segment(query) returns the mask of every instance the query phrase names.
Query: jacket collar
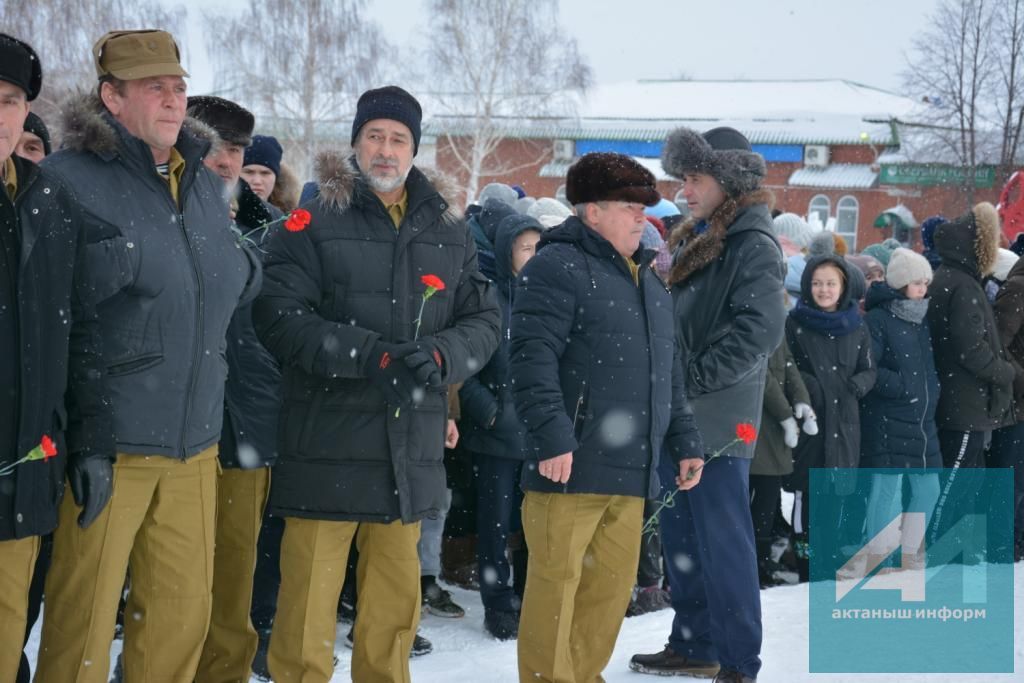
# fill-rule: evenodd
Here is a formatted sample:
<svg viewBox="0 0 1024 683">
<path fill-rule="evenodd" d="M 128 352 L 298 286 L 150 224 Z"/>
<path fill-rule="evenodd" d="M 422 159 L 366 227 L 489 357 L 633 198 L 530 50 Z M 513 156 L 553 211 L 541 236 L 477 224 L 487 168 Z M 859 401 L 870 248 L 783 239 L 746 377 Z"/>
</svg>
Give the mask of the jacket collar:
<svg viewBox="0 0 1024 683">
<path fill-rule="evenodd" d="M 146 143 L 129 133 L 106 109 L 96 94 L 74 96 L 65 105 L 61 116 L 64 132 L 63 147 L 73 151 L 91 153 L 106 161 L 119 157 L 147 167 L 152 166 L 152 152 Z M 220 143 L 220 139 L 213 129 L 194 118 L 186 117 L 174 147 L 185 160 L 187 167 L 196 167 L 213 146 Z"/>
<path fill-rule="evenodd" d="M 356 165 L 354 154 L 350 149 L 324 151 L 317 155 L 314 168 L 319 187 L 318 201 L 325 209 L 340 213 L 355 205 L 362 206 L 383 205 L 363 179 Z M 451 200 L 457 196 L 457 191 L 446 176 L 432 169 L 422 169 L 414 165 L 410 170 L 406 183 L 408 195 L 408 211 L 406 215 L 410 216 L 425 202 L 435 202 L 438 213 L 443 223 L 454 224 L 464 219 L 462 213 L 458 210 Z"/>
<path fill-rule="evenodd" d="M 684 281 L 716 260 L 724 251 L 726 238 L 748 231 L 757 231 L 770 236 L 773 241 L 778 243 L 770 229 L 770 209 L 774 204 L 774 196 L 770 191 L 762 189 L 733 198 L 729 198 L 713 212 L 707 220 L 708 228 L 698 235 L 693 232 L 700 222 L 694 218 L 687 219 L 673 231 L 669 240 L 669 247 L 674 253 L 681 244 L 681 251 L 677 253 L 669 277 L 669 284 L 673 285 Z M 760 213 L 769 220 L 758 220 Z"/>
<path fill-rule="evenodd" d="M 570 216 L 565 222 L 545 232 L 537 246 L 538 250 L 549 244 L 561 242 L 574 244 L 579 248 L 595 257 L 620 262 L 624 260 L 607 239 L 588 226 L 576 216 Z M 640 246 L 631 258 L 642 269 L 647 265 L 657 256 L 657 252 Z M 622 262 L 622 266 L 628 273 L 628 267 Z"/>
</svg>

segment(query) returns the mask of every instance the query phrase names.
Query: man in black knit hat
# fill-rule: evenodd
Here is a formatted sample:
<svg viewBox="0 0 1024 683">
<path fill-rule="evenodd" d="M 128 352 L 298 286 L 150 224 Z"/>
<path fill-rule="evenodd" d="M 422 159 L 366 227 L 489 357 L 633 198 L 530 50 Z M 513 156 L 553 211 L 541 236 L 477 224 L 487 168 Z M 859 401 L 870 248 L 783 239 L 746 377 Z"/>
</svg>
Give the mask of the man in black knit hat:
<svg viewBox="0 0 1024 683">
<path fill-rule="evenodd" d="M 276 682 L 326 683 L 331 677 L 337 606 L 352 542 L 358 547 L 358 607 L 353 636 L 352 679 L 358 681 L 409 681 L 408 660 L 420 614 L 420 566 L 417 546 L 422 518 L 437 516 L 447 501 L 443 460 L 448 386 L 462 381 L 486 362 L 498 344 L 500 317 L 489 281 L 478 272 L 475 245 L 460 214 L 427 175 L 413 164 L 420 137 L 421 106 L 407 91 L 390 86 L 366 92 L 359 99 L 352 131 L 353 152 L 323 152 L 317 160 L 319 197 L 303 206 L 311 213 L 308 226 L 298 231 L 274 230 L 269 238 L 265 285 L 252 310 L 257 333 L 284 370 L 279 452 L 270 499 L 270 512 L 287 520 L 281 547 L 281 588 L 268 656 L 270 673 Z"/>
</svg>

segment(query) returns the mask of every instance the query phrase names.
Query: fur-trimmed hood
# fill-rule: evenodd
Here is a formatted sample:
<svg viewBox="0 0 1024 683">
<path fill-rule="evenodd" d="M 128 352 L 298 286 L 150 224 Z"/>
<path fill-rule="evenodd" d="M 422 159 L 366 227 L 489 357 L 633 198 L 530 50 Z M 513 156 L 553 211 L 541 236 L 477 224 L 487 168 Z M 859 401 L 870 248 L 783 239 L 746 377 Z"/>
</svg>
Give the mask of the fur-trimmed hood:
<svg viewBox="0 0 1024 683">
<path fill-rule="evenodd" d="M 315 159 L 314 171 L 319 187 L 319 200 L 322 206 L 334 211 L 343 212 L 348 209 L 359 194 L 373 194 L 362 178 L 356 163 L 354 151 L 348 148 L 320 152 Z M 450 177 L 434 169 L 418 167 L 414 165 L 410 170 L 406 185 L 409 190 L 410 208 L 429 193 L 439 194 L 443 202 L 442 221 L 449 224 L 464 220 L 463 212 L 451 201 L 459 195 L 459 189 Z"/>
<path fill-rule="evenodd" d="M 945 223 L 936 228 L 934 235 L 935 250 L 941 258 L 943 264 L 957 265 L 971 273 L 980 280 L 993 273 L 998 257 L 1000 233 L 1000 224 L 997 211 L 991 203 L 983 202 L 974 206 L 972 210 L 953 221 Z"/>
<path fill-rule="evenodd" d="M 301 187 L 298 177 L 290 167 L 282 161 L 280 165 L 279 172 L 275 177 L 275 185 L 267 200 L 271 204 L 285 213 L 289 213 L 298 206 L 300 197 Z"/>
<path fill-rule="evenodd" d="M 771 229 L 770 209 L 774 206 L 774 195 L 768 190 L 757 190 L 735 198 L 729 197 L 712 214 L 707 221 L 708 227 L 702 234 L 695 235 L 694 230 L 701 221 L 691 217 L 675 228 L 669 237 L 669 248 L 675 255 L 669 278 L 670 286 L 682 282 L 717 259 L 724 251 L 726 238 L 751 230 L 762 232 L 778 243 Z M 749 211 L 756 211 L 758 206 L 762 207 L 767 221 L 739 221 L 740 216 Z"/>
<path fill-rule="evenodd" d="M 104 158 L 111 158 L 122 153 L 131 140 L 142 142 L 132 136 L 109 113 L 95 93 L 73 95 L 63 106 L 60 120 L 63 148 L 78 152 L 88 152 Z M 213 128 L 192 117 L 185 117 L 176 147 L 198 146 L 200 155 L 204 155 L 211 149 L 220 143 L 220 138 Z M 179 152 L 185 156 L 184 151 L 179 148 Z"/>
</svg>

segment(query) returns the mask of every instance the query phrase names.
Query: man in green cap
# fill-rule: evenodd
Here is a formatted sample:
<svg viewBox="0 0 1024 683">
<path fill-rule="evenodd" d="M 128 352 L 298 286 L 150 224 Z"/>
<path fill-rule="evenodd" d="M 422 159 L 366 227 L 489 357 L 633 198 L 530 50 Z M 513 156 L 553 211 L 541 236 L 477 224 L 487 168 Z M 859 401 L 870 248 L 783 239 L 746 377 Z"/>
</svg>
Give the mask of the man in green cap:
<svg viewBox="0 0 1024 683">
<path fill-rule="evenodd" d="M 84 488 L 89 491 L 108 477 L 114 484 L 110 503 L 87 530 L 73 524 L 80 508 L 67 496 L 61 506 L 52 566 L 46 582 L 46 606 L 36 682 L 107 682 L 109 651 L 122 584 L 129 567 L 132 581 L 125 614 L 124 675 L 126 681 L 193 681 L 210 621 L 218 463 L 217 446 L 221 433 L 226 373 L 225 336 L 233 311 L 259 288 L 259 263 L 234 238 L 222 180 L 202 164 L 212 142 L 186 120 L 186 86 L 176 43 L 170 34 L 157 30 L 108 32 L 93 47 L 99 85 L 97 92 L 72 101 L 64 109 L 64 149 L 47 158 L 45 165 L 73 189 L 84 218 L 91 278 L 87 288 L 96 295 L 118 455 L 107 472 L 86 472 Z"/>
<path fill-rule="evenodd" d="M 87 289 L 85 237 L 72 194 L 55 175 L 15 153 L 31 103 L 41 91 L 42 71 L 38 57 L 28 44 L 0 32 L 0 644 L 0 681 L 28 680 L 28 662 L 22 656 L 30 599 L 30 588 L 42 537 L 57 527 L 58 507 L 68 475 L 73 495 L 85 508 L 77 523 L 88 527 L 110 498 L 110 486 L 82 487 L 82 472 L 109 469 L 114 450 L 109 405 L 104 387 L 98 323 L 95 307 Z"/>
</svg>

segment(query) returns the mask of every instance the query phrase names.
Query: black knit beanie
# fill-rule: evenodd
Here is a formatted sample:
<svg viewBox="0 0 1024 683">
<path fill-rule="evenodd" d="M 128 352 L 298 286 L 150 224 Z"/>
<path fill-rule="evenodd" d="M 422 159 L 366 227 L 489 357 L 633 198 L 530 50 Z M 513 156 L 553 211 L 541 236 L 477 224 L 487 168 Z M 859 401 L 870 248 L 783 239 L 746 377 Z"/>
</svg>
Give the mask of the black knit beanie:
<svg viewBox="0 0 1024 683">
<path fill-rule="evenodd" d="M 414 145 L 414 156 L 418 153 L 421 131 L 422 110 L 418 101 L 408 92 L 397 86 L 389 85 L 381 88 L 369 90 L 363 93 L 358 100 L 356 113 L 352 128 L 351 143 L 354 147 L 360 129 L 369 121 L 377 119 L 390 119 L 405 124 L 412 133 Z"/>
</svg>

